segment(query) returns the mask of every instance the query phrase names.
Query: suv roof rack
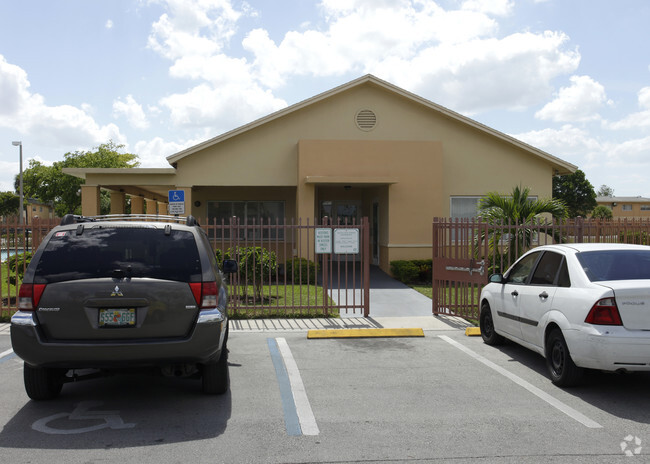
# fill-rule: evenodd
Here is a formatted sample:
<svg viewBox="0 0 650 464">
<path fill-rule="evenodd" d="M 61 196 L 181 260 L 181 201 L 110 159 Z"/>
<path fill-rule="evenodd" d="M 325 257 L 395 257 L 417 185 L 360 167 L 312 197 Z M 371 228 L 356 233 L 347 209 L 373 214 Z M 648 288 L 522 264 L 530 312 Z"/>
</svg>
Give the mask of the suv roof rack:
<svg viewBox="0 0 650 464">
<path fill-rule="evenodd" d="M 199 223 L 194 216 L 190 215 L 186 217 L 168 215 L 140 214 L 116 214 L 92 216 L 86 216 L 67 214 L 62 219 L 60 225 L 65 225 L 90 222 L 103 221 L 137 221 L 160 222 L 169 222 L 184 223 L 189 226 L 199 226 Z"/>
</svg>

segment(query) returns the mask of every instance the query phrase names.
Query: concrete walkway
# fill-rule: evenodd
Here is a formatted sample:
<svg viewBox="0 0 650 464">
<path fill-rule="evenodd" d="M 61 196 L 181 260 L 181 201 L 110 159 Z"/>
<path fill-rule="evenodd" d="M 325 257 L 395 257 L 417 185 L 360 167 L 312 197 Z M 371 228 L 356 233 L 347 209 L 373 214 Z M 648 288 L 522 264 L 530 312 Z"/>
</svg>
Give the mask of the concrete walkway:
<svg viewBox="0 0 650 464">
<path fill-rule="evenodd" d="M 432 317 L 432 300 L 402 283 L 394 279 L 377 267 L 371 265 L 370 270 L 370 318 L 395 317 Z M 334 301 L 344 303 L 361 302 L 362 290 L 358 288 L 355 290 L 335 289 L 330 290 L 330 296 Z M 341 318 L 354 317 L 359 317 L 360 313 L 355 314 L 349 311 L 342 310 Z M 361 279 L 358 273 L 354 283 L 350 282 L 349 287 L 359 287 Z"/>
</svg>

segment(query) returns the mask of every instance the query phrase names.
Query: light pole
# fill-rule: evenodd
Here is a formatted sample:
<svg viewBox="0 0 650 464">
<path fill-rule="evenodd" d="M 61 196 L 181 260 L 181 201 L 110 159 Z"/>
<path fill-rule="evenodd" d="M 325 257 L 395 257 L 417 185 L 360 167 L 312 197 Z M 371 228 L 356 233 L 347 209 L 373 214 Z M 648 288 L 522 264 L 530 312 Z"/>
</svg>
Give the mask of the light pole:
<svg viewBox="0 0 650 464">
<path fill-rule="evenodd" d="M 14 146 L 19 146 L 19 187 L 20 193 L 19 191 L 20 196 L 19 207 L 19 224 L 23 225 L 23 172 L 22 141 L 13 141 L 12 144 Z"/>
</svg>

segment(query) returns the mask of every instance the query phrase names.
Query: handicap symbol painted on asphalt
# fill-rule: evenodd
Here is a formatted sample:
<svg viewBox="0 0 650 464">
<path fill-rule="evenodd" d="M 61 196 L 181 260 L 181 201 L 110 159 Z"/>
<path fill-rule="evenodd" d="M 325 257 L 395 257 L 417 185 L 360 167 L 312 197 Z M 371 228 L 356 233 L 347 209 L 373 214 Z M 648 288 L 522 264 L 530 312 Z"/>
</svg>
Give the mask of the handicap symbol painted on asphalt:
<svg viewBox="0 0 650 464">
<path fill-rule="evenodd" d="M 100 401 L 85 401 L 79 403 L 72 412 L 64 412 L 55 414 L 35 421 L 32 425 L 32 429 L 43 433 L 60 435 L 85 433 L 100 430 L 105 428 L 116 429 L 127 429 L 135 427 L 136 423 L 125 423 L 120 416 L 118 411 L 88 410 L 100 406 L 104 403 Z M 84 421 L 93 420 L 102 422 L 95 425 L 77 428 L 68 428 L 62 429 L 49 426 L 50 422 L 68 417 L 67 418 L 72 421 Z"/>
</svg>

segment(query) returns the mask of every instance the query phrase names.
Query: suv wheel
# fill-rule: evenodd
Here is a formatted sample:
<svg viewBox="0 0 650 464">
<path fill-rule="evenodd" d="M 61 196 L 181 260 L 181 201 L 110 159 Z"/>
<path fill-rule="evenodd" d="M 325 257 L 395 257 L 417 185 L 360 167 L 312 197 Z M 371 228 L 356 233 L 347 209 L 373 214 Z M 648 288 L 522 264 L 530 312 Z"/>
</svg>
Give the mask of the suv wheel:
<svg viewBox="0 0 650 464">
<path fill-rule="evenodd" d="M 64 372 L 60 369 L 42 368 L 32 367 L 25 363 L 24 366 L 24 382 L 26 393 L 33 400 L 47 400 L 55 398 L 59 395 L 62 389 Z"/>
<path fill-rule="evenodd" d="M 202 380 L 202 391 L 206 394 L 225 394 L 228 390 L 230 381 L 229 377 L 228 360 L 228 350 L 224 342 L 219 360 L 216 362 L 203 365 Z"/>
</svg>

